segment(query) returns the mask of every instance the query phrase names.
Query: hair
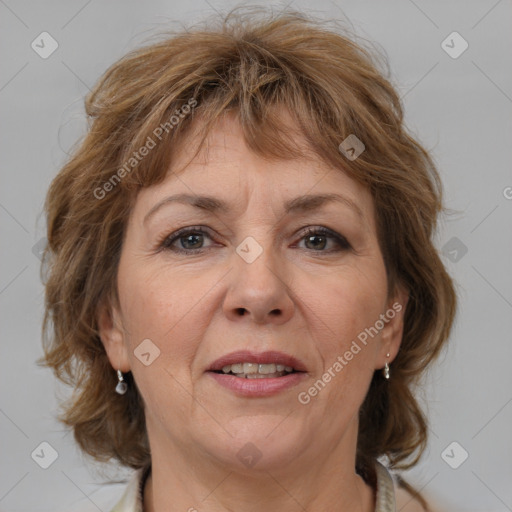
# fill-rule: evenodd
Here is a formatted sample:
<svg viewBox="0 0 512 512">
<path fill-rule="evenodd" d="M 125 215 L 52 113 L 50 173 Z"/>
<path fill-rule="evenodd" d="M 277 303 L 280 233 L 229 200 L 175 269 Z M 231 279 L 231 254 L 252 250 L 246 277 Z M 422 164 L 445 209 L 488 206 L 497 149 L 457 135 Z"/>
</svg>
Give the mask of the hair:
<svg viewBox="0 0 512 512">
<path fill-rule="evenodd" d="M 374 459 L 386 455 L 392 468 L 407 469 L 417 463 L 427 445 L 428 422 L 413 393 L 420 377 L 448 340 L 456 310 L 456 296 L 453 282 L 443 264 L 433 242 L 438 215 L 443 211 L 441 179 L 430 154 L 406 131 L 401 100 L 381 66 L 380 57 L 341 31 L 326 28 L 326 22 L 293 10 L 275 14 L 233 10 L 215 24 L 165 34 L 165 38 L 131 51 L 109 68 L 86 97 L 85 107 L 89 122 L 88 131 L 49 187 L 45 203 L 48 243 L 43 255 L 45 302 L 43 329 L 44 356 L 37 363 L 51 368 L 58 378 L 75 389 L 58 419 L 73 429 L 79 448 L 100 462 L 116 458 L 122 465 L 137 469 L 147 465 L 151 457 L 145 424 L 144 405 L 131 373 L 127 373 L 128 392 L 122 397 L 115 393 L 116 377 L 99 336 L 97 314 L 99 305 L 118 305 L 117 270 L 128 216 L 140 189 L 164 181 L 180 145 L 186 143 L 193 127 L 201 135 L 198 152 L 217 121 L 227 114 L 236 115 L 249 148 L 257 154 L 269 159 L 302 158 L 305 154 L 278 111 L 281 106 L 287 109 L 311 151 L 326 163 L 347 174 L 371 192 L 375 207 L 378 237 L 386 268 L 390 297 L 401 285 L 410 292 L 404 315 L 403 338 L 388 382 L 376 370 L 360 410 L 356 460 L 358 469 L 366 467 Z M 348 158 L 338 147 L 350 135 L 355 135 L 366 147 L 357 159 Z"/>
</svg>

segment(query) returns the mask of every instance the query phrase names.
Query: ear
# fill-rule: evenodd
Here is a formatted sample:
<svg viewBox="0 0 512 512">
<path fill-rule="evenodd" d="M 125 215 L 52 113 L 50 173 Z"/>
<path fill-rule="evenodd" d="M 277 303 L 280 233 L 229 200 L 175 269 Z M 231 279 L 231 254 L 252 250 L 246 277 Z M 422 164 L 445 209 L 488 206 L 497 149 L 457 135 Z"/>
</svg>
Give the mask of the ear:
<svg viewBox="0 0 512 512">
<path fill-rule="evenodd" d="M 117 307 L 112 306 L 110 300 L 105 300 L 98 306 L 96 315 L 98 327 L 99 335 L 111 364 L 114 370 L 120 370 L 124 373 L 130 371 L 130 366 L 126 341 L 121 319 L 121 315 Z"/>
<path fill-rule="evenodd" d="M 384 319 L 384 327 L 381 332 L 381 343 L 376 363 L 376 369 L 383 368 L 386 362 L 390 364 L 396 356 L 400 347 L 402 341 L 404 324 L 404 319 L 407 303 L 409 299 L 409 292 L 400 284 L 394 296 L 387 301 L 387 308 L 383 316 L 380 317 Z M 385 355 L 389 353 L 389 358 Z"/>
</svg>

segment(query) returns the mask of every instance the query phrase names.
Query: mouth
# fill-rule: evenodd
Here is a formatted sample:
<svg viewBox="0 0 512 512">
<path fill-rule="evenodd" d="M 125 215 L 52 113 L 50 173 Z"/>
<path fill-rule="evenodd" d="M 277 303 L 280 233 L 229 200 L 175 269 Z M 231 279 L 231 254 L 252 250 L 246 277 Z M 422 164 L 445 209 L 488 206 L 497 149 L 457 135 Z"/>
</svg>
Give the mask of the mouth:
<svg viewBox="0 0 512 512">
<path fill-rule="evenodd" d="M 277 351 L 254 352 L 247 350 L 243 350 L 230 353 L 214 361 L 206 371 L 219 374 L 228 375 L 233 375 L 239 378 L 252 379 L 279 378 L 294 373 L 304 373 L 306 370 L 304 363 L 294 356 Z"/>
<path fill-rule="evenodd" d="M 269 363 L 258 363 L 245 362 L 241 363 L 236 363 L 223 366 L 221 370 L 209 370 L 214 373 L 226 375 L 234 375 L 235 377 L 249 379 L 265 379 L 282 377 L 294 373 L 300 373 L 291 366 L 281 364 Z"/>
<path fill-rule="evenodd" d="M 245 350 L 231 353 L 216 360 L 205 372 L 217 384 L 238 396 L 248 398 L 261 398 L 274 396 L 301 384 L 308 378 L 307 368 L 298 358 L 281 352 L 273 351 L 258 353 Z"/>
</svg>

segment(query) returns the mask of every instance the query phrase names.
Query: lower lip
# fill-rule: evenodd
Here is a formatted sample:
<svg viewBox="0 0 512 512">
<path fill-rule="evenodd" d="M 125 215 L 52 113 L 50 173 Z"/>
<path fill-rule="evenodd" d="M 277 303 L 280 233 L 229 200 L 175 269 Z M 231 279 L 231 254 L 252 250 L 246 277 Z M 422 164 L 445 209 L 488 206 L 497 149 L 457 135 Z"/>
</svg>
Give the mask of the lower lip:
<svg viewBox="0 0 512 512">
<path fill-rule="evenodd" d="M 233 391 L 238 395 L 250 397 L 262 397 L 271 396 L 294 386 L 300 383 L 307 377 L 307 373 L 303 372 L 296 372 L 284 376 L 272 378 L 262 378 L 250 379 L 238 377 L 233 375 L 223 374 L 208 371 L 207 374 L 211 376 L 222 386 Z"/>
</svg>

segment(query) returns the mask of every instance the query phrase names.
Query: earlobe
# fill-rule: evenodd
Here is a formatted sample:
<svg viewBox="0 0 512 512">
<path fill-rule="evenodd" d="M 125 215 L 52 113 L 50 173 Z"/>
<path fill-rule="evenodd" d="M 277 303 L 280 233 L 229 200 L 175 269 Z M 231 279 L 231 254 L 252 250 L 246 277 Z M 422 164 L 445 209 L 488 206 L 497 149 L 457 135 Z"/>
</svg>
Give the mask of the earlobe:
<svg viewBox="0 0 512 512">
<path fill-rule="evenodd" d="M 104 301 L 97 309 L 96 315 L 99 335 L 113 369 L 125 372 L 130 371 L 130 365 L 125 344 L 124 333 L 121 320 L 120 315 L 116 308 L 113 308 L 108 301 Z"/>
</svg>

